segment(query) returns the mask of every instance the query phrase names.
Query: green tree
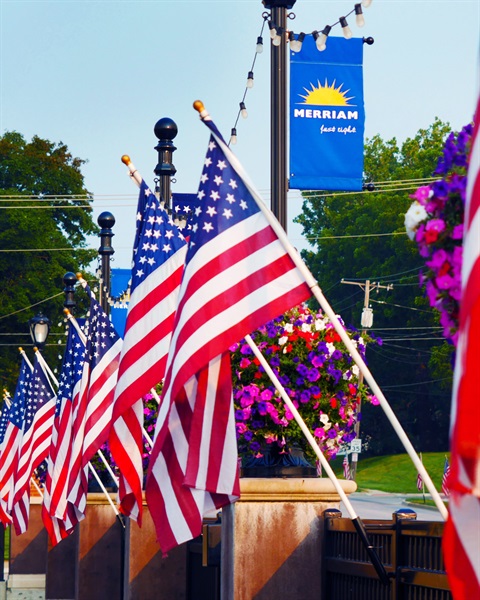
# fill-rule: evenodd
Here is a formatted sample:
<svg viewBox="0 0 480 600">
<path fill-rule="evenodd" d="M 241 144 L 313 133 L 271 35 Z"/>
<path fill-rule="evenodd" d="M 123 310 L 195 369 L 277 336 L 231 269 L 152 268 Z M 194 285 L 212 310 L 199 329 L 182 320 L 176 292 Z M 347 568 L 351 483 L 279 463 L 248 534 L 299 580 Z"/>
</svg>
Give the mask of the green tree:
<svg viewBox="0 0 480 600">
<path fill-rule="evenodd" d="M 360 318 L 364 303 L 364 294 L 360 286 L 342 285 L 341 279 L 363 282 L 368 279 L 383 285 L 393 284 L 393 291 L 379 290 L 371 296 L 374 318 L 373 331 L 386 340 L 382 346 L 367 349 L 367 358 L 372 372 L 413 443 L 422 451 L 447 448 L 450 389 L 444 383 L 451 383 L 451 371 L 445 350 L 438 350 L 443 344 L 440 329 L 418 329 L 438 326 L 438 314 L 430 307 L 419 285 L 419 273 L 424 264 L 415 244 L 405 234 L 404 216 L 412 201 L 409 196 L 427 178 L 432 177 L 446 137 L 450 131 L 449 125 L 436 119 L 430 127 L 423 129 L 400 145 L 393 139 L 386 141 L 377 136 L 367 141 L 365 148 L 365 182 L 375 185 L 373 190 L 360 193 L 309 194 L 304 196 L 303 212 L 297 218 L 314 249 L 302 251 L 303 257 L 319 283 L 331 305 L 347 324 L 360 328 Z M 362 435 L 373 437 L 369 448 L 375 453 L 401 451 L 400 443 L 379 408 L 367 407 L 363 415 Z"/>
<path fill-rule="evenodd" d="M 63 315 L 63 277 L 66 272 L 84 270 L 97 253 L 87 249 L 87 236 L 98 230 L 92 219 L 92 198 L 85 188 L 81 167 L 85 161 L 72 156 L 65 144 L 53 142 L 34 136 L 29 143 L 19 132 L 5 132 L 0 138 L 0 275 L 2 285 L 2 299 L 0 313 L 0 367 L 1 386 L 12 392 L 18 375 L 19 357 L 18 346 L 29 346 L 31 342 L 28 332 L 28 320 L 40 310 L 53 321 L 53 333 L 45 352 L 48 361 L 56 364 L 58 351 L 55 347 L 55 334 L 61 331 L 57 326 Z"/>
</svg>

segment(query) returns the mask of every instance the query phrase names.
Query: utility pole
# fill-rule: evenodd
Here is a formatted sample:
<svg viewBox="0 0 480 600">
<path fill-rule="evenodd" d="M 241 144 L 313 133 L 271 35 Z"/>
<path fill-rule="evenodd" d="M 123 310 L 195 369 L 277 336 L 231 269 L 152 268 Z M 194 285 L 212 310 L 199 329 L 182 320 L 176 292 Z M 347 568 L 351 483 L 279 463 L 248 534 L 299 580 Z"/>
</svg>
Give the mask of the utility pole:
<svg viewBox="0 0 480 600">
<path fill-rule="evenodd" d="M 366 334 L 366 329 L 372 327 L 373 323 L 373 312 L 370 306 L 370 292 L 374 290 L 385 289 L 388 291 L 393 289 L 393 284 L 383 285 L 375 282 L 371 283 L 369 279 L 365 280 L 366 283 L 354 281 L 347 281 L 342 278 L 341 283 L 345 284 L 356 285 L 365 291 L 364 302 L 364 306 L 361 319 L 362 333 Z M 352 457 L 350 467 L 350 473 L 351 479 L 355 481 L 358 461 L 358 455 L 361 450 L 360 429 L 360 421 L 357 420 L 354 427 L 356 444 L 359 451 L 352 452 Z M 363 382 L 363 373 L 360 371 L 358 382 L 360 386 Z M 361 401 L 359 401 L 358 412 L 361 410 Z"/>
</svg>

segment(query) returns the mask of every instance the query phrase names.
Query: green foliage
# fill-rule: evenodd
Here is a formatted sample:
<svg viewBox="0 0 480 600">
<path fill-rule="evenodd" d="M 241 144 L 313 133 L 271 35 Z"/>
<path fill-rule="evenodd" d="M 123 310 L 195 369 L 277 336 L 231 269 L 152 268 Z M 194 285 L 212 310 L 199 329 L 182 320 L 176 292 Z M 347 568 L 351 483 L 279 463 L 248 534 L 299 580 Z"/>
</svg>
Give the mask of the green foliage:
<svg viewBox="0 0 480 600">
<path fill-rule="evenodd" d="M 66 272 L 84 270 L 96 255 L 95 251 L 87 249 L 87 236 L 97 230 L 92 218 L 91 196 L 85 188 L 81 167 L 85 161 L 72 156 L 65 144 L 51 142 L 35 135 L 29 143 L 19 132 L 6 132 L 0 139 L 0 249 L 0 276 L 2 284 L 2 300 L 0 314 L 0 332 L 7 335 L 0 336 L 0 360 L 1 386 L 13 391 L 18 374 L 19 357 L 17 347 L 31 345 L 27 321 L 41 309 L 56 326 L 62 316 L 63 304 L 63 277 Z M 55 365 L 57 361 L 57 350 L 47 347 L 46 355 Z"/>
<path fill-rule="evenodd" d="M 393 284 L 393 291 L 380 289 L 370 297 L 374 315 L 373 332 L 389 340 L 381 347 L 367 351 L 369 366 L 404 428 L 421 450 L 435 450 L 447 440 L 450 395 L 448 390 L 429 381 L 448 378 L 451 370 L 449 361 L 443 362 L 440 354 L 431 364 L 432 346 L 442 343 L 441 334 L 424 335 L 427 330 L 403 329 L 438 326 L 438 316 L 430 306 L 418 284 L 418 275 L 424 264 L 416 246 L 406 235 L 404 222 L 405 214 L 412 202 L 410 196 L 420 184 L 415 180 L 432 177 L 446 137 L 450 131 L 449 125 L 436 119 L 430 127 L 421 130 L 412 138 L 399 145 L 395 138 L 385 142 L 377 135 L 365 143 L 365 182 L 374 182 L 375 190 L 371 192 L 325 194 L 309 192 L 304 195 L 303 212 L 297 218 L 313 248 L 301 253 L 335 311 L 341 315 L 346 324 L 360 327 L 360 318 L 364 304 L 364 292 L 359 286 L 341 285 L 341 279 L 376 282 L 382 285 Z M 366 407 L 362 422 L 362 437 L 371 436 L 371 450 L 379 455 L 401 450 L 396 434 L 390 432 L 388 421 Z M 438 341 L 422 341 L 422 330 L 424 338 L 438 336 Z M 395 337 L 411 339 L 396 342 Z"/>
</svg>

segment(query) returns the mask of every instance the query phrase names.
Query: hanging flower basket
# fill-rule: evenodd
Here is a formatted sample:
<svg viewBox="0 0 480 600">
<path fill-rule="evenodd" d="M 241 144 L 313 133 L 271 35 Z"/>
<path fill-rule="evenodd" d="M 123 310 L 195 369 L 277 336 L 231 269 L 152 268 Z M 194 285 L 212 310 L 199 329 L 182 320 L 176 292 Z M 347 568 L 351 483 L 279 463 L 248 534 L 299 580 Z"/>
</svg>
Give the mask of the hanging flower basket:
<svg viewBox="0 0 480 600">
<path fill-rule="evenodd" d="M 411 197 L 415 199 L 404 217 L 407 235 L 417 243 L 419 253 L 425 260 L 425 266 L 420 275 L 420 286 L 424 285 L 430 305 L 439 311 L 444 337 L 456 347 L 458 331 L 459 304 L 461 296 L 461 273 L 463 249 L 463 229 L 468 157 L 473 127 L 467 124 L 459 133 L 452 132 L 447 139 L 435 172 L 440 178 L 430 185 L 419 187 Z"/>
</svg>

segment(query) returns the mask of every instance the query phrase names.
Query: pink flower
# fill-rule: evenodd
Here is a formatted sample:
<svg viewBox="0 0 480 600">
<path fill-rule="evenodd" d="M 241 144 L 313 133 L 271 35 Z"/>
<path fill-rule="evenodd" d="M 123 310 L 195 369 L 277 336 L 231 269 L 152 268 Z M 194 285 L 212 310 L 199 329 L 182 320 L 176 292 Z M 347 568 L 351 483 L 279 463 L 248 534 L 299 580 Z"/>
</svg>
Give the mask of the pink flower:
<svg viewBox="0 0 480 600">
<path fill-rule="evenodd" d="M 375 395 L 371 395 L 370 398 L 371 404 L 376 406 L 377 405 L 381 404 L 380 403 L 378 399 Z"/>
<path fill-rule="evenodd" d="M 459 224 L 454 227 L 451 236 L 453 240 L 459 240 L 463 239 L 464 226 L 463 224 Z"/>
<path fill-rule="evenodd" d="M 431 186 L 420 186 L 415 192 L 415 193 L 410 196 L 412 199 L 416 199 L 419 203 L 424 204 L 430 198 L 432 191 L 430 187 Z"/>
</svg>

